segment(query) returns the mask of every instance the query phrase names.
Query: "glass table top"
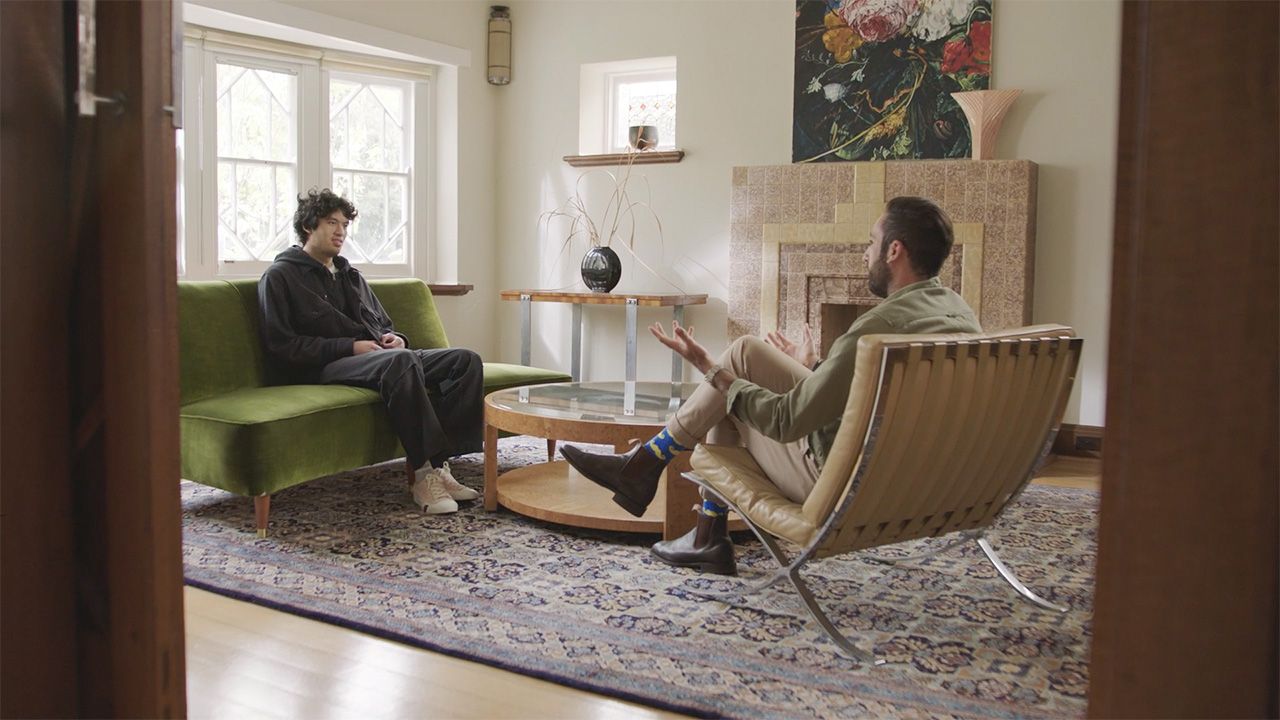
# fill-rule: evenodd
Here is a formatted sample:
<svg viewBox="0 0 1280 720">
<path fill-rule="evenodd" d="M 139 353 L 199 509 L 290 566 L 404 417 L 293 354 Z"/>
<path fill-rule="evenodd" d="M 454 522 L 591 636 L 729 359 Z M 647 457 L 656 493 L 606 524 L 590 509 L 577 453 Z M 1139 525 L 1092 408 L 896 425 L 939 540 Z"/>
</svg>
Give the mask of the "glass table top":
<svg viewBox="0 0 1280 720">
<path fill-rule="evenodd" d="M 502 410 L 541 417 L 628 424 L 664 424 L 680 405 L 698 387 L 698 383 L 678 383 L 655 381 L 608 381 L 604 382 L 558 383 L 520 387 L 494 392 L 487 396 L 486 403 Z"/>
</svg>

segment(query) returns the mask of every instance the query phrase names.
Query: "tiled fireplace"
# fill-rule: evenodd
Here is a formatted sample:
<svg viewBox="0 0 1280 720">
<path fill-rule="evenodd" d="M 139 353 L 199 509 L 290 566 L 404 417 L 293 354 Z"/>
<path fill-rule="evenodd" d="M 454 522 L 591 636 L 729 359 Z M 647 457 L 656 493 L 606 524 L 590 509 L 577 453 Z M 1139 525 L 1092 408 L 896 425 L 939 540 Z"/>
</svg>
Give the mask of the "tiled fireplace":
<svg viewBox="0 0 1280 720">
<path fill-rule="evenodd" d="M 936 200 L 950 215 L 957 235 L 954 251 L 939 274 L 943 282 L 961 294 L 977 312 L 984 329 L 992 330 L 1029 324 L 1031 312 L 1037 165 L 1025 160 L 895 161 L 734 168 L 731 207 L 729 338 L 778 329 L 795 339 L 807 319 L 825 350 L 859 313 L 880 301 L 869 292 L 863 255 L 871 227 L 890 197 L 914 194 Z"/>
</svg>

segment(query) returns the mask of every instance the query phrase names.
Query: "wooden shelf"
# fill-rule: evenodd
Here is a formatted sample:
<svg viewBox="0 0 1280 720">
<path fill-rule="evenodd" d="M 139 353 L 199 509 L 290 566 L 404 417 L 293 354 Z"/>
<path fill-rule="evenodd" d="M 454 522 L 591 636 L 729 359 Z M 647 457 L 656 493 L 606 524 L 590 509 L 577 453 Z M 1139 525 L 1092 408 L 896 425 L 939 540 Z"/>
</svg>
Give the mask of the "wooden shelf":
<svg viewBox="0 0 1280 720">
<path fill-rule="evenodd" d="M 635 165 L 646 164 L 679 163 L 684 157 L 684 151 L 678 149 L 667 151 L 645 151 L 633 153 L 620 153 L 564 156 L 562 160 L 574 167 L 589 167 L 633 164 Z"/>
<path fill-rule="evenodd" d="M 471 292 L 475 287 L 471 284 L 457 284 L 429 283 L 428 286 L 433 296 L 462 296 Z"/>
</svg>

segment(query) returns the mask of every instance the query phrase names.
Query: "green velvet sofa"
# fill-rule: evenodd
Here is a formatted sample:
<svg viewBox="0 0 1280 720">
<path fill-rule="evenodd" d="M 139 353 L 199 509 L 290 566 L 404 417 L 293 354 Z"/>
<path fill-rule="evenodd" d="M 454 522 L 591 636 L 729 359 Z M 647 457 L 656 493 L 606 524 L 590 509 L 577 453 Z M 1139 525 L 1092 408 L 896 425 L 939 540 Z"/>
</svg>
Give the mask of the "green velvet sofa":
<svg viewBox="0 0 1280 720">
<path fill-rule="evenodd" d="M 286 385 L 272 375 L 260 340 L 257 286 L 255 279 L 226 281 L 183 281 L 179 283 L 180 407 L 182 478 L 254 498 L 258 533 L 265 536 L 272 494 L 312 479 L 401 457 L 405 454 L 389 424 L 378 392 L 348 386 Z M 418 279 L 370 280 L 371 286 L 411 349 L 450 346 L 428 286 Z M 521 385 L 570 381 L 568 374 L 519 365 L 485 362 L 484 371 L 485 393 Z"/>
</svg>

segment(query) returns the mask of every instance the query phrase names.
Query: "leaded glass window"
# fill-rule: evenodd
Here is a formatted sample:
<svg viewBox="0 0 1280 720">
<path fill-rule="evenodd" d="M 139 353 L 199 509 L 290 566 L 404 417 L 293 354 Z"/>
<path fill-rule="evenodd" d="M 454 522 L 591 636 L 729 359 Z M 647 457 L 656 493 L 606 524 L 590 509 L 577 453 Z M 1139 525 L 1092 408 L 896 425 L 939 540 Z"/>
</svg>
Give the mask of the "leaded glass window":
<svg viewBox="0 0 1280 720">
<path fill-rule="evenodd" d="M 190 26 L 186 28 L 183 65 L 185 130 L 180 133 L 182 231 L 178 265 L 184 278 L 253 277 L 265 270 L 279 253 L 299 240 L 292 226 L 300 194 L 312 188 L 328 188 L 354 202 L 359 214 L 349 229 L 342 255 L 371 276 L 427 276 L 430 272 L 429 197 L 422 179 L 428 171 L 430 67 L 382 56 L 353 54 Z"/>
<path fill-rule="evenodd" d="M 297 78 L 293 73 L 219 60 L 216 64 L 216 134 L 218 255 L 221 262 L 268 261 L 293 241 L 291 222 L 296 205 L 297 185 Z"/>
<path fill-rule="evenodd" d="M 676 146 L 676 80 L 672 79 L 646 80 L 635 82 L 620 81 L 615 84 L 615 96 L 616 108 L 614 116 L 622 121 L 615 126 L 614 147 L 618 150 L 628 146 L 628 128 L 633 125 L 652 125 L 658 128 L 658 148 L 671 148 Z"/>
<path fill-rule="evenodd" d="M 404 263 L 408 261 L 410 229 L 410 141 L 408 112 L 412 94 L 407 84 L 397 84 L 334 74 L 329 83 L 330 160 L 332 169 L 332 189 L 351 200 L 360 210 L 345 250 L 350 261 L 357 263 Z"/>
</svg>

